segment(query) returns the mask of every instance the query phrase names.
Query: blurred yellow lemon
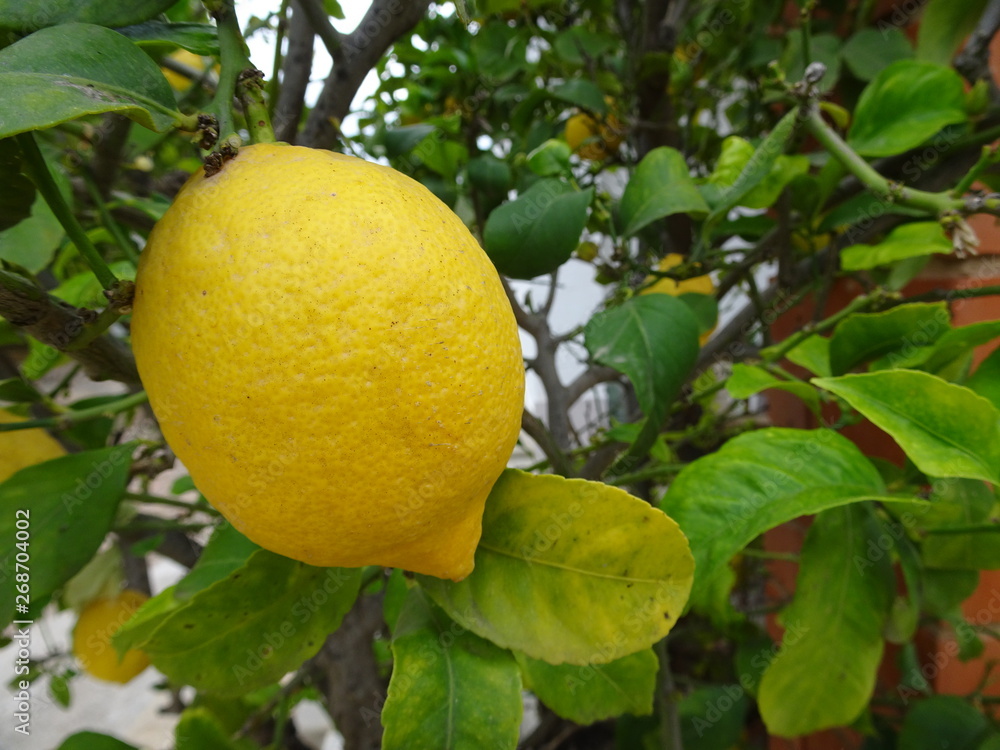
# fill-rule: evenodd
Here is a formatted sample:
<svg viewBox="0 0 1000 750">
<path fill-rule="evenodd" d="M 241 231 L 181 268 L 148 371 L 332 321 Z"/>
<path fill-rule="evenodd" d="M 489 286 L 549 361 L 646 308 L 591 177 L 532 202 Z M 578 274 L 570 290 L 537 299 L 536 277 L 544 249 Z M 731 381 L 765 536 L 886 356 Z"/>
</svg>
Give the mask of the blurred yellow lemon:
<svg viewBox="0 0 1000 750">
<path fill-rule="evenodd" d="M 129 650 L 121 660 L 111 642 L 112 637 L 148 598 L 145 594 L 132 590 L 124 590 L 117 597 L 99 599 L 90 603 L 81 613 L 73 632 L 73 651 L 84 671 L 93 676 L 106 681 L 121 683 L 127 683 L 144 670 L 150 663 L 146 654 L 137 650 Z"/>
<path fill-rule="evenodd" d="M 4 481 L 21 469 L 55 458 L 65 455 L 65 451 L 61 445 L 42 428 L 7 432 L 0 432 L 0 482 Z M 0 409 L 0 423 L 11 423 L 23 421 L 25 419 Z"/>
</svg>

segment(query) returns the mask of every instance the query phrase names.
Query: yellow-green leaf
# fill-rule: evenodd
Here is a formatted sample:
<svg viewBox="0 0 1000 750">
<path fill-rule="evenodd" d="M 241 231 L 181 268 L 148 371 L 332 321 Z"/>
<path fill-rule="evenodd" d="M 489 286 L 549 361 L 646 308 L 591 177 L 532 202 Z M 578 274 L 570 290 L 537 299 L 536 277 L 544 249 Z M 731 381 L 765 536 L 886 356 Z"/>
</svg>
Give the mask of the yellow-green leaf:
<svg viewBox="0 0 1000 750">
<path fill-rule="evenodd" d="M 693 579 L 693 560 L 688 543 L 675 522 L 657 509 L 619 489 L 601 483 L 507 470 L 496 483 L 487 502 L 474 572 L 459 583 L 421 576 L 422 587 L 461 625 L 503 647 L 515 649 L 553 664 L 603 664 L 646 648 L 664 637 L 682 613 Z"/>
</svg>

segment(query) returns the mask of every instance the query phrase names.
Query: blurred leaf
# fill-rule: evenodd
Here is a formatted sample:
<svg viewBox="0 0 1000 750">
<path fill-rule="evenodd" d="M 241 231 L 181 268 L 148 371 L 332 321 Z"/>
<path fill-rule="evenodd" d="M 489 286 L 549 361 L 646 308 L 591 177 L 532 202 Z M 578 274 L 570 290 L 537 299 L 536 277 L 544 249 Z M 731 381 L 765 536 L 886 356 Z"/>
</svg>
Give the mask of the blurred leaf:
<svg viewBox="0 0 1000 750">
<path fill-rule="evenodd" d="M 852 314 L 837 325 L 830 340 L 830 369 L 832 374 L 839 375 L 847 372 L 859 365 L 898 352 L 906 353 L 916 348 L 931 344 L 950 329 L 950 315 L 947 302 L 903 304 L 882 312 Z"/>
<path fill-rule="evenodd" d="M 888 555 L 871 556 L 869 545 L 876 544 L 882 530 L 867 507 L 852 505 L 825 510 L 815 518 L 803 546 L 793 602 L 780 617 L 785 630 L 781 649 L 762 677 L 758 694 L 761 714 L 770 733 L 784 737 L 794 737 L 851 723 L 864 711 L 873 693 L 884 644 L 882 634 L 892 600 L 895 583 Z"/>
<path fill-rule="evenodd" d="M 620 205 L 621 220 L 624 236 L 631 236 L 655 221 L 677 213 L 688 213 L 700 217 L 708 213 L 708 207 L 691 178 L 683 155 L 673 148 L 661 147 L 651 151 L 642 159 L 625 188 Z"/>
<path fill-rule="evenodd" d="M 35 403 L 42 400 L 42 396 L 32 385 L 21 378 L 11 378 L 4 380 L 0 380 L 0 401 L 15 403 Z"/>
<path fill-rule="evenodd" d="M 153 18 L 175 4 L 177 0 L 129 0 L 125 2 L 109 2 L 105 0 L 0 0 L 0 27 L 14 30 L 23 33 L 46 27 L 73 22 L 79 22 L 112 27 L 134 24 Z"/>
<path fill-rule="evenodd" d="M 6 230 L 30 216 L 36 192 L 36 188 L 29 178 L 21 172 L 22 166 L 21 152 L 14 139 L 2 139 L 0 143 L 0 231 Z"/>
<path fill-rule="evenodd" d="M 181 602 L 170 588 L 147 602 L 117 633 L 112 641 L 119 654 L 134 646 L 146 652 L 154 665 L 172 681 L 223 695 L 242 695 L 276 681 L 317 652 L 328 634 L 334 631 L 354 602 L 359 589 L 360 569 L 316 568 L 260 549 L 240 568 Z"/>
<path fill-rule="evenodd" d="M 966 122 L 963 82 L 958 73 L 949 67 L 913 60 L 901 60 L 890 65 L 875 77 L 863 91 L 855 111 L 853 123 L 848 135 L 848 143 L 862 156 L 891 156 L 921 145 L 946 126 Z"/>
<path fill-rule="evenodd" d="M 541 702 L 558 715 L 579 724 L 585 725 L 627 713 L 635 715 L 648 715 L 653 713 L 653 701 L 659 664 L 653 649 L 645 649 L 605 664 L 579 666 L 575 665 L 552 665 L 516 652 L 515 656 L 523 674 L 526 688 L 534 692 Z"/>
<path fill-rule="evenodd" d="M 728 750 L 738 746 L 744 729 L 745 717 L 752 704 L 743 689 L 735 684 L 699 688 L 684 696 L 680 701 L 677 708 L 680 720 L 683 747 L 693 750 Z"/>
<path fill-rule="evenodd" d="M 811 34 L 809 49 L 810 55 L 809 62 L 820 62 L 826 67 L 826 73 L 818 85 L 821 92 L 831 91 L 836 85 L 840 77 L 841 58 L 843 42 L 838 36 L 828 33 Z M 803 78 L 807 64 L 804 55 L 801 29 L 786 33 L 787 45 L 780 60 L 787 79 L 793 82 L 799 81 Z"/>
<path fill-rule="evenodd" d="M 961 698 L 947 695 L 935 695 L 915 703 L 905 715 L 898 739 L 898 750 L 940 750 L 945 747 L 951 750 L 976 750 L 988 735 L 994 734 L 988 719 L 982 712 Z"/>
<path fill-rule="evenodd" d="M 573 79 L 553 88 L 551 92 L 555 98 L 581 108 L 597 115 L 603 116 L 608 113 L 608 107 L 602 91 L 594 84 L 589 81 L 581 79 Z"/>
<path fill-rule="evenodd" d="M 175 750 L 254 750 L 260 746 L 246 738 L 238 740 L 231 739 L 231 733 L 224 729 L 216 716 L 206 708 L 192 707 L 184 710 L 174 728 Z"/>
<path fill-rule="evenodd" d="M 935 376 L 920 371 L 892 370 L 863 374 L 847 375 L 837 378 L 815 378 L 815 384 L 838 395 L 894 439 L 921 471 L 931 476 L 973 478 L 1000 484 L 1000 412 L 990 402 L 964 387 L 949 383 Z"/>
<path fill-rule="evenodd" d="M 946 330 L 932 345 L 918 348 L 913 352 L 913 356 L 905 360 L 905 366 L 941 375 L 947 379 L 957 378 L 964 375 L 964 371 L 977 347 L 990 342 L 1000 336 L 1000 320 L 981 322 Z"/>
<path fill-rule="evenodd" d="M 987 0 L 966 0 L 960 4 L 950 0 L 930 0 L 923 9 L 922 20 L 917 29 L 917 45 L 916 54 L 918 59 L 945 66 L 950 65 L 955 54 L 966 38 L 973 30 L 987 4 Z"/>
<path fill-rule="evenodd" d="M 740 363 L 735 363 L 732 372 L 726 383 L 726 390 L 736 399 L 746 399 L 766 389 L 778 389 L 794 394 L 804 402 L 814 414 L 819 414 L 820 405 L 818 393 L 813 386 L 797 381 L 783 380 L 773 375 L 762 367 Z"/>
<path fill-rule="evenodd" d="M 922 600 L 928 613 L 942 618 L 958 608 L 963 601 L 973 594 L 978 587 L 980 575 L 978 571 L 952 570 L 940 570 L 932 568 L 928 568 L 922 571 L 921 581 L 922 585 Z"/>
<path fill-rule="evenodd" d="M 24 268 L 33 273 L 39 272 L 49 264 L 64 238 L 65 234 L 63 227 L 55 216 L 42 196 L 36 192 L 33 184 L 29 180 L 30 189 L 28 193 L 34 197 L 30 210 L 30 216 L 0 233 L 0 258 Z M 72 207 L 73 201 L 71 188 L 64 171 L 54 163 L 47 149 L 43 149 L 42 153 L 48 164 L 49 170 L 63 197 Z M 3 104 L 0 102 L 0 123 L 2 123 Z M 12 176 L 12 185 L 18 183 Z"/>
<path fill-rule="evenodd" d="M 135 747 L 111 736 L 88 731 L 84 731 L 75 734 L 64 740 L 56 750 L 138 750 Z"/>
<path fill-rule="evenodd" d="M 534 475 L 509 469 L 500 476 L 488 499 L 473 573 L 459 583 L 418 575 L 422 587 L 461 625 L 503 647 L 512 648 L 554 664 L 604 664 L 648 647 L 668 633 L 684 608 L 692 576 L 692 558 L 686 541 L 673 521 L 657 509 L 619 489 L 601 483 L 566 479 L 553 475 Z"/>
<path fill-rule="evenodd" d="M 327 14 L 337 19 L 342 20 L 345 18 L 344 12 L 338 0 L 323 0 L 324 9 Z"/>
<path fill-rule="evenodd" d="M 963 533 L 933 533 L 951 528 L 967 528 L 980 525 L 988 529 L 996 527 L 999 520 L 992 515 L 996 502 L 996 493 L 981 481 L 969 479 L 937 479 L 932 484 L 933 492 L 930 506 L 919 518 L 919 524 L 924 533 L 922 548 L 924 561 L 927 567 L 958 570 L 1000 569 L 1000 538 L 991 531 Z"/>
<path fill-rule="evenodd" d="M 786 354 L 788 360 L 800 366 L 817 375 L 824 376 L 831 376 L 830 357 L 830 339 L 820 335 L 813 335 L 808 337 Z"/>
<path fill-rule="evenodd" d="M 393 158 L 408 153 L 437 129 L 435 125 L 427 123 L 418 123 L 385 131 L 385 144 L 388 157 Z"/>
<path fill-rule="evenodd" d="M 951 254 L 953 250 L 952 243 L 938 222 L 912 222 L 895 227 L 880 243 L 874 245 L 858 244 L 845 248 L 841 253 L 841 266 L 844 271 L 865 270 L 892 263 L 903 259 L 932 254 Z"/>
<path fill-rule="evenodd" d="M 0 51 L 0 87 L 6 92 L 0 103 L 0 137 L 48 127 L 86 115 L 118 111 L 146 128 L 160 132 L 172 129 L 178 117 L 173 92 L 154 61 L 121 34 L 99 26 L 79 23 L 69 23 L 37 31 Z"/>
<path fill-rule="evenodd" d="M 761 533 L 792 519 L 831 508 L 864 500 L 884 498 L 886 491 L 879 473 L 854 444 L 833 431 L 768 428 L 740 435 L 726 442 L 720 450 L 691 462 L 676 478 L 658 505 L 678 522 L 690 542 L 695 559 L 695 592 L 708 587 L 733 556 Z"/>
<path fill-rule="evenodd" d="M 99 598 L 115 596 L 123 589 L 123 558 L 119 546 L 110 546 L 106 550 L 96 553 L 64 586 L 60 598 L 61 604 L 70 609 L 81 610 L 89 603 Z"/>
<path fill-rule="evenodd" d="M 98 549 L 111 527 L 128 479 L 134 445 L 130 443 L 110 448 L 68 455 L 22 469 L 0 485 L 0 538 L 7 540 L 0 567 L 0 628 L 15 620 L 16 570 L 16 554 L 27 552 L 31 560 L 30 612 L 37 613 L 52 594 L 82 568 Z M 20 540 L 16 534 L 18 529 L 28 532 L 26 540 Z M 24 548 L 15 546 L 13 540 L 22 541 Z"/>
<path fill-rule="evenodd" d="M 573 151 L 566 142 L 558 139 L 549 139 L 528 154 L 527 161 L 528 168 L 533 172 L 541 176 L 552 176 L 570 173 L 570 157 Z"/>
<path fill-rule="evenodd" d="M 538 181 L 516 199 L 498 207 L 489 216 L 484 231 L 484 243 L 487 254 L 500 272 L 514 278 L 529 279 L 552 272 L 568 260 L 577 246 L 586 222 L 588 208 L 593 198 L 593 188 L 579 192 L 567 183 L 554 178 L 546 178 Z"/>
<path fill-rule="evenodd" d="M 478 750 L 489 747 L 514 749 L 517 743 L 522 714 L 521 681 L 517 665 L 510 653 L 465 630 L 429 601 L 423 591 L 415 587 L 407 593 L 392 642 L 393 670 L 381 719 L 385 728 L 382 747 L 386 750 L 404 750 L 447 747 L 456 750 Z"/>
<path fill-rule="evenodd" d="M 1000 410 L 1000 348 L 992 352 L 986 359 L 982 361 L 965 385 L 976 393 L 992 402 L 996 408 Z"/>
<path fill-rule="evenodd" d="M 869 27 L 860 30 L 849 39 L 841 51 L 842 59 L 853 75 L 862 81 L 869 81 L 891 64 L 899 60 L 912 58 L 915 54 L 911 44 L 903 32 L 897 28 L 886 28 L 878 29 Z"/>
<path fill-rule="evenodd" d="M 555 38 L 554 45 L 555 51 L 561 61 L 575 65 L 582 65 L 588 59 L 595 59 L 615 48 L 618 44 L 617 40 L 609 34 L 593 31 L 580 26 L 573 26 L 559 33 Z"/>
</svg>

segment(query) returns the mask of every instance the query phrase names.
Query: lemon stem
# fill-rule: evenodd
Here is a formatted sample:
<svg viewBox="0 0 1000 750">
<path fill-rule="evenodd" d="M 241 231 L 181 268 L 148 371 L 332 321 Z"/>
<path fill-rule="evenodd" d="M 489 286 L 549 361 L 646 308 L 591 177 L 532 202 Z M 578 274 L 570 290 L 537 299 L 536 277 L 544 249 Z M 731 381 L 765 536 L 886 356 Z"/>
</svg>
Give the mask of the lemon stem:
<svg viewBox="0 0 1000 750">
<path fill-rule="evenodd" d="M 28 173 L 34 183 L 61 225 L 105 290 L 113 290 L 118 284 L 118 280 L 106 263 L 74 215 L 70 207 L 60 191 L 38 146 L 32 133 L 20 133 L 15 137 L 24 157 Z"/>
<path fill-rule="evenodd" d="M 98 418 L 106 418 L 131 409 L 147 402 L 148 398 L 144 390 L 125 397 L 117 401 L 88 408 L 66 412 L 55 416 L 12 423 L 0 424 L 0 432 L 5 432 L 36 428 L 65 429 L 71 425 Z"/>
<path fill-rule="evenodd" d="M 218 119 L 220 142 L 224 143 L 237 134 L 233 110 L 233 98 L 238 97 L 243 106 L 252 142 L 274 142 L 275 138 L 264 102 L 263 87 L 260 80 L 262 76 L 251 63 L 248 49 L 237 19 L 232 0 L 206 0 L 205 5 L 216 21 L 220 48 L 221 67 L 218 86 L 210 109 Z"/>
</svg>

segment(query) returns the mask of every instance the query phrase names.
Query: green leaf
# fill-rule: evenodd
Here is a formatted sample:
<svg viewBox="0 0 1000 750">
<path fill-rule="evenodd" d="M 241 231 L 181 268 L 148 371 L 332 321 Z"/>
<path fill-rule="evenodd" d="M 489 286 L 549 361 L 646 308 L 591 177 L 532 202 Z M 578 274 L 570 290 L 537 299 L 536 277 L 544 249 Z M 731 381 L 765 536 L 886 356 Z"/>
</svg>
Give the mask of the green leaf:
<svg viewBox="0 0 1000 750">
<path fill-rule="evenodd" d="M 876 29 L 869 27 L 859 31 L 848 40 L 841 51 L 842 59 L 855 77 L 866 82 L 871 80 L 884 69 L 896 61 L 914 57 L 914 50 L 904 33 L 897 28 Z"/>
<path fill-rule="evenodd" d="M 594 114 L 602 116 L 608 114 L 608 108 L 601 90 L 594 84 L 589 81 L 581 79 L 574 79 L 556 86 L 551 92 L 553 97 L 586 110 Z"/>
<path fill-rule="evenodd" d="M 880 242 L 874 245 L 858 244 L 847 247 L 841 253 L 841 266 L 844 271 L 866 270 L 889 264 L 899 260 L 933 254 L 951 254 L 953 250 L 952 244 L 939 222 L 914 222 L 897 226 Z"/>
<path fill-rule="evenodd" d="M 847 141 L 862 156 L 891 156 L 921 145 L 946 126 L 967 122 L 963 83 L 959 74 L 950 67 L 913 60 L 901 60 L 890 65 L 877 75 L 861 94 Z"/>
<path fill-rule="evenodd" d="M 343 20 L 345 17 L 344 12 L 338 0 L 323 0 L 324 9 L 327 14 L 337 19 Z"/>
<path fill-rule="evenodd" d="M 690 176 L 684 157 L 679 151 L 668 147 L 659 147 L 651 151 L 642 159 L 625 188 L 620 205 L 620 216 L 624 236 L 631 236 L 655 221 L 677 213 L 688 213 L 697 217 L 705 216 L 709 209 Z"/>
<path fill-rule="evenodd" d="M 572 26 L 565 31 L 560 32 L 554 39 L 554 48 L 559 60 L 575 65 L 583 65 L 587 59 L 595 59 L 618 46 L 618 40 L 609 34 L 592 31 L 580 26 Z"/>
<path fill-rule="evenodd" d="M 792 393 L 804 401 L 813 413 L 819 414 L 820 407 L 819 396 L 813 387 L 803 382 L 780 379 L 773 375 L 762 367 L 737 363 L 733 367 L 732 372 L 726 383 L 726 389 L 735 399 L 746 399 L 764 390 L 771 389 L 783 390 Z"/>
<path fill-rule="evenodd" d="M 175 727 L 175 750 L 251 750 L 260 746 L 248 739 L 233 740 L 230 733 L 221 724 L 218 718 L 208 708 L 192 707 L 183 711 Z"/>
<path fill-rule="evenodd" d="M 517 665 L 510 653 L 467 631 L 430 602 L 418 587 L 408 591 L 392 642 L 393 670 L 381 719 L 385 728 L 382 743 L 383 750 L 436 750 L 445 747 L 455 750 L 479 750 L 486 747 L 513 750 L 517 744 L 522 714 L 521 681 Z"/>
<path fill-rule="evenodd" d="M 174 597 L 180 601 L 185 600 L 216 582 L 225 578 L 246 564 L 251 556 L 261 548 L 244 536 L 229 523 L 222 521 L 216 529 L 195 565 L 186 576 L 177 583 L 174 589 Z"/>
<path fill-rule="evenodd" d="M 94 732 L 84 731 L 72 735 L 64 740 L 56 750 L 138 750 L 133 746 L 111 736 Z"/>
<path fill-rule="evenodd" d="M 786 354 L 786 358 L 793 363 L 798 365 L 817 375 L 824 376 L 831 376 L 830 359 L 830 338 L 818 335 L 814 335 L 807 338 Z"/>
<path fill-rule="evenodd" d="M 153 18 L 175 4 L 177 0 L 130 0 L 126 2 L 108 2 L 104 0 L 0 0 L 0 27 L 24 33 L 45 27 L 77 22 L 113 27 L 134 24 Z"/>
<path fill-rule="evenodd" d="M 740 205 L 750 208 L 769 208 L 775 203 L 781 194 L 790 183 L 798 177 L 808 173 L 810 166 L 809 158 L 803 155 L 779 155 L 763 180 L 747 193 L 740 201 Z"/>
<path fill-rule="evenodd" d="M 484 231 L 484 241 L 486 252 L 500 272 L 514 278 L 529 279 L 552 272 L 568 260 L 577 246 L 587 218 L 587 210 L 593 198 L 593 188 L 578 192 L 566 182 L 553 178 L 547 178 L 538 181 L 516 199 L 498 207 L 489 216 Z"/>
<path fill-rule="evenodd" d="M 972 750 L 976 750 L 987 736 L 993 733 L 988 719 L 984 713 L 957 696 L 936 695 L 917 702 L 905 715 L 898 739 L 899 750 Z"/>
<path fill-rule="evenodd" d="M 691 750 L 728 750 L 738 746 L 744 730 L 745 717 L 751 706 L 751 702 L 743 689 L 736 685 L 730 684 L 700 688 L 685 696 L 680 702 L 677 709 L 681 725 L 682 746 Z"/>
<path fill-rule="evenodd" d="M 35 403 L 42 400 L 43 396 L 30 383 L 19 377 L 4 380 L 0 380 L 0 401 L 15 403 Z"/>
<path fill-rule="evenodd" d="M 20 150 L 13 139 L 0 140 L 0 213 L 0 232 L 14 226 L 29 216 L 36 196 L 36 188 L 30 179 L 22 173 L 22 159 Z"/>
<path fill-rule="evenodd" d="M 19 594 L 14 574 L 21 571 L 17 566 L 17 554 L 27 553 L 30 564 L 30 612 L 37 612 L 51 595 L 82 568 L 97 551 L 110 528 L 128 479 L 133 447 L 132 443 L 119 446 L 65 456 L 22 469 L 0 485 L 0 538 L 6 540 L 0 570 L 0 628 L 15 619 L 15 596 Z M 23 548 L 15 546 L 15 541 L 25 544 Z"/>
<path fill-rule="evenodd" d="M 1000 412 L 988 401 L 967 388 L 949 383 L 935 376 L 920 371 L 894 370 L 829 378 L 816 378 L 812 382 L 842 398 L 877 426 L 889 433 L 921 471 L 931 476 L 976 478 L 1000 484 Z"/>
<path fill-rule="evenodd" d="M 217 57 L 220 53 L 217 31 L 215 25 L 196 23 L 175 23 L 156 21 L 151 21 L 115 29 L 140 47 L 153 47 L 166 43 L 178 46 L 197 55 Z"/>
<path fill-rule="evenodd" d="M 554 665 L 514 652 L 525 682 L 525 687 L 535 693 L 539 700 L 558 715 L 579 724 L 585 725 L 627 713 L 635 715 L 650 715 L 653 710 L 653 701 L 659 664 L 653 649 L 646 649 L 605 664 L 591 665 Z"/>
<path fill-rule="evenodd" d="M 905 366 L 930 372 L 936 374 L 941 374 L 948 379 L 962 376 L 976 348 L 992 341 L 1000 336 L 1000 321 L 985 321 L 955 328 L 949 328 L 931 346 L 919 348 L 913 357 L 906 360 Z"/>
<path fill-rule="evenodd" d="M 0 86 L 5 92 L 0 107 L 0 137 L 48 127 L 86 115 L 118 111 L 144 127 L 159 132 L 173 128 L 178 116 L 172 90 L 152 59 L 119 33 L 99 26 L 77 23 L 70 23 L 40 30 L 0 51 Z"/>
<path fill-rule="evenodd" d="M 932 484 L 931 503 L 919 519 L 919 524 L 924 533 L 922 548 L 924 562 L 928 567 L 944 569 L 965 570 L 1000 569 L 1000 544 L 995 534 L 987 529 L 995 529 L 998 522 L 992 513 L 996 503 L 996 493 L 987 485 L 977 480 L 965 479 L 936 479 Z M 968 528 L 978 526 L 988 530 L 982 532 L 958 533 L 939 533 L 955 529 Z"/>
<path fill-rule="evenodd" d="M 472 184 L 477 190 L 484 191 L 492 195 L 497 194 L 505 196 L 508 190 L 512 187 L 513 177 L 509 165 L 503 160 L 489 153 L 485 153 L 470 159 L 467 167 L 469 178 Z"/>
<path fill-rule="evenodd" d="M 783 117 L 757 148 L 742 169 L 739 175 L 729 188 L 718 195 L 714 201 L 706 223 L 710 225 L 725 218 L 732 208 L 741 204 L 748 194 L 768 177 L 785 148 L 794 131 L 799 109 L 795 108 Z"/>
<path fill-rule="evenodd" d="M 695 558 L 695 593 L 710 588 L 714 577 L 722 572 L 733 555 L 762 533 L 792 519 L 842 505 L 884 496 L 885 488 L 879 473 L 854 444 L 832 431 L 770 428 L 740 435 L 726 442 L 719 451 L 692 462 L 676 478 L 658 504 L 678 523 L 690 542 Z"/>
<path fill-rule="evenodd" d="M 272 683 L 316 653 L 329 633 L 335 630 L 356 599 L 360 583 L 359 569 L 317 568 L 262 550 L 255 552 L 243 567 L 196 593 L 183 603 L 177 599 L 172 588 L 149 600 L 115 635 L 112 642 L 120 652 L 137 647 L 145 651 L 157 668 L 175 682 L 224 695 L 241 695 Z"/>
<path fill-rule="evenodd" d="M 534 173 L 544 177 L 570 173 L 570 157 L 573 151 L 566 142 L 558 139 L 549 139 L 532 151 L 527 157 L 527 166 Z"/>
<path fill-rule="evenodd" d="M 916 348 L 930 345 L 950 329 L 950 314 L 946 302 L 904 304 L 879 313 L 855 313 L 838 324 L 830 340 L 829 352 L 831 373 L 836 376 L 845 373 L 861 364 L 898 352 L 905 354 Z"/>
<path fill-rule="evenodd" d="M 30 216 L 0 233 L 0 258 L 35 273 L 39 272 L 49 264 L 64 238 L 65 231 L 41 194 L 36 193 L 32 182 L 29 194 L 34 196 L 30 211 Z M 73 205 L 72 190 L 64 170 L 57 165 L 48 149 L 43 148 L 42 152 L 49 169 L 63 197 L 69 205 Z M 0 103 L 0 113 L 4 106 Z M 17 184 L 12 176 L 12 184 Z"/>
<path fill-rule="evenodd" d="M 810 62 L 819 62 L 825 65 L 826 73 L 819 84 L 820 91 L 825 92 L 832 90 L 840 76 L 842 40 L 836 35 L 828 33 L 813 33 L 810 39 Z M 802 42 L 802 31 L 790 31 L 786 36 L 787 46 L 780 60 L 787 79 L 791 81 L 800 81 L 805 74 L 806 62 Z"/>
<path fill-rule="evenodd" d="M 882 633 L 892 600 L 895 584 L 888 555 L 870 556 L 869 545 L 878 541 L 881 530 L 867 507 L 856 505 L 825 510 L 815 518 L 802 549 L 795 599 L 781 618 L 786 629 L 781 649 L 761 679 L 758 697 L 761 713 L 769 732 L 784 737 L 793 737 L 852 723 L 863 711 L 871 698 L 883 649 Z"/>
<path fill-rule="evenodd" d="M 711 295 L 698 292 L 684 292 L 676 297 L 687 305 L 697 320 L 700 334 L 704 335 L 710 333 L 717 326 L 719 309 L 717 300 Z"/>
<path fill-rule="evenodd" d="M 943 618 L 958 608 L 963 601 L 973 594 L 979 583 L 979 571 L 954 570 L 941 570 L 929 568 L 922 571 L 922 600 L 929 614 Z"/>
<path fill-rule="evenodd" d="M 613 368 L 629 377 L 635 389 L 638 402 L 647 418 L 659 427 L 669 406 L 677 396 L 697 358 L 699 329 L 698 322 L 686 304 L 673 296 L 664 294 L 650 294 L 632 297 L 620 306 L 597 314 L 587 324 L 584 331 L 584 344 L 595 361 Z"/>
<path fill-rule="evenodd" d="M 967 0 L 959 4 L 951 0 L 930 0 L 923 9 L 922 20 L 917 29 L 917 45 L 916 54 L 918 59 L 941 65 L 950 65 L 955 54 L 963 42 L 973 30 L 987 4 L 987 0 Z"/>
<path fill-rule="evenodd" d="M 965 385 L 976 393 L 992 402 L 996 408 L 1000 410 L 1000 349 L 997 349 L 981 362 L 976 370 L 968 380 Z"/>
<path fill-rule="evenodd" d="M 457 583 L 419 575 L 422 586 L 459 624 L 503 647 L 512 648 L 554 664 L 604 664 L 650 646 L 668 633 L 684 608 L 694 569 L 688 544 L 673 521 L 657 509 L 619 489 L 600 483 L 506 470 L 488 497 L 473 574 Z"/>
</svg>

